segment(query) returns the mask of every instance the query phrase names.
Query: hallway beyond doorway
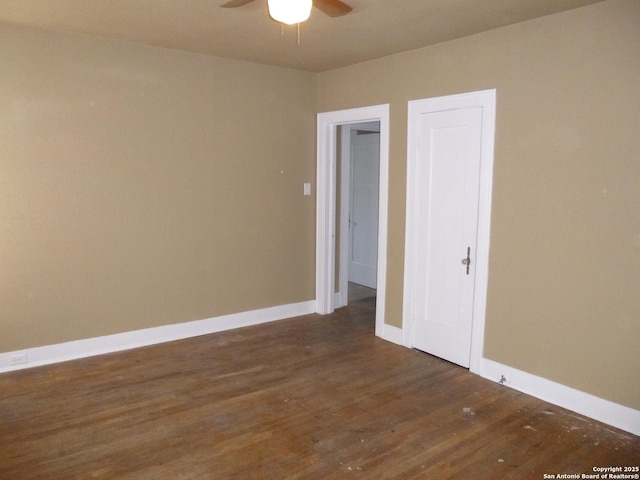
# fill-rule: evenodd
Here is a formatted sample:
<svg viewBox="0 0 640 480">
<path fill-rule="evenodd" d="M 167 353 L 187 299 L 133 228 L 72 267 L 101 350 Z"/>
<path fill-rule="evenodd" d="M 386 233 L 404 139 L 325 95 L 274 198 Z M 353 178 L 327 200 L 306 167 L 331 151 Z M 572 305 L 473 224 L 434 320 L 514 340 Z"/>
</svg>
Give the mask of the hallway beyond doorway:
<svg viewBox="0 0 640 480">
<path fill-rule="evenodd" d="M 351 282 L 348 282 L 348 302 L 350 303 L 365 298 L 376 297 L 377 290 L 372 288 L 371 288 Z"/>
</svg>

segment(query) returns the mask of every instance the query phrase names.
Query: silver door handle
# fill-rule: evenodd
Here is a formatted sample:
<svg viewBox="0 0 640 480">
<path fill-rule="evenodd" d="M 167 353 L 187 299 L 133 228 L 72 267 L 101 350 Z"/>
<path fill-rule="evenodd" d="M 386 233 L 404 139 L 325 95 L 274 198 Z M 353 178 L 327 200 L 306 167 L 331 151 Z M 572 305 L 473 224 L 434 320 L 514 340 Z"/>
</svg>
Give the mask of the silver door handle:
<svg viewBox="0 0 640 480">
<path fill-rule="evenodd" d="M 471 261 L 470 256 L 470 246 L 468 246 L 467 249 L 467 257 L 462 259 L 462 264 L 466 266 L 466 274 L 469 275 L 469 270 Z"/>
</svg>

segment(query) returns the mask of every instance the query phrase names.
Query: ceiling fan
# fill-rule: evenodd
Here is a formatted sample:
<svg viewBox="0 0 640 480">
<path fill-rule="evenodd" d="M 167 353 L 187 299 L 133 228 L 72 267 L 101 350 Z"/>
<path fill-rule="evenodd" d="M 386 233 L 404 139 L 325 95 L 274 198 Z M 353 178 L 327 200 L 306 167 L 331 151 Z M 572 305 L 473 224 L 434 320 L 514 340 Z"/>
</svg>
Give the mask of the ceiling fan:
<svg viewBox="0 0 640 480">
<path fill-rule="evenodd" d="M 345 15 L 351 11 L 353 8 L 340 0 L 313 0 L 313 6 L 315 7 L 330 17 L 337 17 Z M 230 0 L 220 6 L 224 8 L 233 8 L 243 6 L 255 0 Z"/>
</svg>

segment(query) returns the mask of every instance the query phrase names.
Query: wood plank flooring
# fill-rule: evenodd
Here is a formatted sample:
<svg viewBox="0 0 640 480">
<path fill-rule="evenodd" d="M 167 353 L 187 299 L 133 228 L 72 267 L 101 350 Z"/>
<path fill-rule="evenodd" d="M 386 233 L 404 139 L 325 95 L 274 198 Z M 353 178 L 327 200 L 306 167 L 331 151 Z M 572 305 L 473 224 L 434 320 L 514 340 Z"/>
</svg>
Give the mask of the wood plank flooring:
<svg viewBox="0 0 640 480">
<path fill-rule="evenodd" d="M 595 466 L 628 466 L 640 464 L 640 438 L 577 415 L 481 378 L 432 356 L 388 343 L 374 336 L 374 300 L 365 298 L 329 316 L 314 315 L 123 352 L 0 375 L 0 480 L 30 479 L 352 479 L 543 479 L 545 474 L 590 474 Z"/>
<path fill-rule="evenodd" d="M 376 289 L 371 288 L 351 282 L 348 282 L 348 303 L 350 304 L 353 302 L 368 298 L 375 297 L 377 293 Z"/>
</svg>

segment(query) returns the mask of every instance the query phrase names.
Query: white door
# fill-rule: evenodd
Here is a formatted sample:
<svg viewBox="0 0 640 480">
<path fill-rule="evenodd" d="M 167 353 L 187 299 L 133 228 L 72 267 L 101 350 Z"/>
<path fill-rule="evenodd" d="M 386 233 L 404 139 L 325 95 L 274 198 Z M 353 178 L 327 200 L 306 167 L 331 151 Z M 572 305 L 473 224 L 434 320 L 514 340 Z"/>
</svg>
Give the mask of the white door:
<svg viewBox="0 0 640 480">
<path fill-rule="evenodd" d="M 378 225 L 380 133 L 353 128 L 351 132 L 350 170 L 349 174 L 350 182 L 348 268 L 348 275 L 349 281 L 372 288 L 376 288 L 378 252 Z"/>
<path fill-rule="evenodd" d="M 415 205 L 415 233 L 417 248 L 415 252 L 415 293 L 413 313 L 413 347 L 469 368 L 471 347 L 474 297 L 481 149 L 482 107 L 475 107 L 421 114 L 418 118 L 417 165 L 416 185 L 420 186 Z"/>
</svg>

